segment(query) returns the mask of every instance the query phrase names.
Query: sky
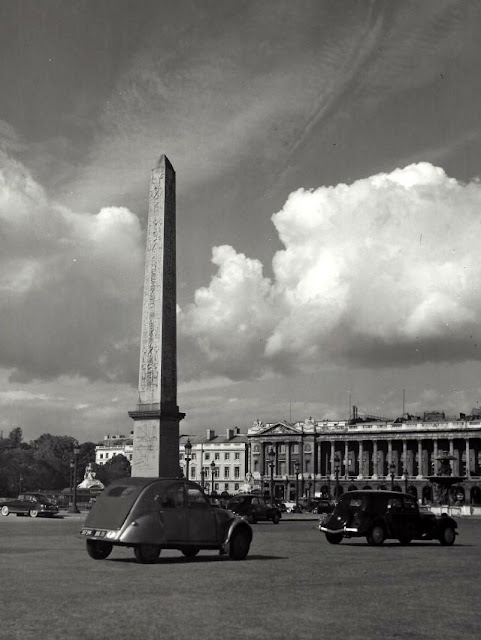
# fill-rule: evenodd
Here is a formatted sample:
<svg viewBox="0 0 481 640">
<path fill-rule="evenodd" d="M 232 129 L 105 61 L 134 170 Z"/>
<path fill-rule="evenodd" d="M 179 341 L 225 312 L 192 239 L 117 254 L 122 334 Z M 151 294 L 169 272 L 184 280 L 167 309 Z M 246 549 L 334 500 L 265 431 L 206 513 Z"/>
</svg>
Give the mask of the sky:
<svg viewBox="0 0 481 640">
<path fill-rule="evenodd" d="M 435 409 L 456 417 L 481 403 L 481 262 L 478 258 L 481 212 L 481 4 L 451 0 L 404 1 L 250 0 L 0 0 L 0 432 L 20 426 L 27 441 L 46 433 L 75 436 L 82 442 L 133 430 L 128 413 L 137 403 L 141 310 L 150 170 L 165 153 L 177 172 L 178 405 L 186 413 L 180 432 L 203 435 L 206 429 L 249 428 L 255 420 L 346 419 L 353 404 L 360 413 L 395 418 L 404 410 L 418 416 Z"/>
</svg>

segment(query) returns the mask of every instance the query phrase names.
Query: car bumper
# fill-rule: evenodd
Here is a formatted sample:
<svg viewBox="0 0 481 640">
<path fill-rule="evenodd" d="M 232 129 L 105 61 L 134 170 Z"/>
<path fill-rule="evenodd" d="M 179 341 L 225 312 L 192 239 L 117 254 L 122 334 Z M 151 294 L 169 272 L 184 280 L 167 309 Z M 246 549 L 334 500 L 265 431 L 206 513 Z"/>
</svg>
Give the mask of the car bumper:
<svg viewBox="0 0 481 640">
<path fill-rule="evenodd" d="M 332 529 L 322 525 L 320 525 L 319 528 L 320 531 L 329 533 L 333 534 L 337 534 L 342 533 L 351 535 L 354 534 L 358 534 L 360 530 L 356 527 L 345 527 L 338 529 Z"/>
</svg>

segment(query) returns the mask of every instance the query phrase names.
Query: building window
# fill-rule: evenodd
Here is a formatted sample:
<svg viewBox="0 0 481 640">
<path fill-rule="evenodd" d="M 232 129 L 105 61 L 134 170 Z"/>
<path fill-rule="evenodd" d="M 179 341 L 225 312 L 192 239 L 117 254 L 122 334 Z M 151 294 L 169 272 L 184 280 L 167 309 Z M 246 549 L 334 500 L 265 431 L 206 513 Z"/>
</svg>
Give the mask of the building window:
<svg viewBox="0 0 481 640">
<path fill-rule="evenodd" d="M 234 466 L 234 478 L 240 478 L 240 467 L 236 466 L 235 468 Z"/>
<path fill-rule="evenodd" d="M 190 470 L 190 475 L 191 479 L 194 479 L 196 475 L 196 469 L 195 467 L 191 467 Z"/>
<path fill-rule="evenodd" d="M 310 462 L 311 461 L 307 460 L 305 462 L 305 471 L 306 473 L 310 473 Z"/>
<path fill-rule="evenodd" d="M 224 490 L 228 492 L 229 488 L 229 484 L 227 483 L 225 483 L 224 486 Z"/>
<path fill-rule="evenodd" d="M 224 479 L 229 479 L 229 467 L 225 466 L 227 467 L 224 467 Z"/>
<path fill-rule="evenodd" d="M 214 477 L 217 478 L 219 477 L 219 469 L 220 468 L 216 467 L 214 473 Z"/>
<path fill-rule="evenodd" d="M 240 460 L 240 453 L 235 453 L 235 460 Z"/>
<path fill-rule="evenodd" d="M 109 453 L 106 453 L 105 456 L 106 459 L 109 458 Z"/>
<path fill-rule="evenodd" d="M 280 444 L 279 447 L 279 454 L 286 454 L 286 445 L 284 444 Z"/>
<path fill-rule="evenodd" d="M 181 453 L 179 455 L 179 460 L 182 460 L 180 461 L 184 460 L 184 455 L 185 454 Z"/>
<path fill-rule="evenodd" d="M 257 473 L 259 465 L 258 460 L 255 460 L 254 463 L 254 471 L 256 471 Z"/>
<path fill-rule="evenodd" d="M 292 453 L 294 454 L 298 454 L 299 452 L 299 446 L 298 444 L 294 444 L 292 448 Z"/>
<path fill-rule="evenodd" d="M 307 453 L 311 453 L 312 451 L 312 447 L 311 443 L 306 443 L 304 446 L 304 451 Z"/>
<path fill-rule="evenodd" d="M 129 459 L 131 462 L 132 458 L 132 454 L 129 454 Z"/>
<path fill-rule="evenodd" d="M 254 453 L 259 453 L 260 451 L 260 445 L 258 444 L 254 444 L 253 449 Z"/>
<path fill-rule="evenodd" d="M 191 459 L 194 460 L 196 460 L 196 453 L 192 453 L 191 455 Z"/>
<path fill-rule="evenodd" d="M 224 453 L 224 458 L 225 460 L 229 460 L 230 458 L 230 454 L 231 453 L 228 452 Z"/>
<path fill-rule="evenodd" d="M 103 459 L 104 455 L 103 457 L 103 453 L 100 453 L 99 457 L 101 458 L 99 459 Z"/>
<path fill-rule="evenodd" d="M 239 483 L 235 483 L 234 488 L 234 490 L 238 491 L 239 489 Z"/>
<path fill-rule="evenodd" d="M 219 460 L 220 458 L 220 453 L 216 452 L 214 455 L 215 460 Z"/>
<path fill-rule="evenodd" d="M 216 483 L 214 484 L 215 490 L 216 491 L 220 490 L 219 489 L 219 483 Z"/>
</svg>

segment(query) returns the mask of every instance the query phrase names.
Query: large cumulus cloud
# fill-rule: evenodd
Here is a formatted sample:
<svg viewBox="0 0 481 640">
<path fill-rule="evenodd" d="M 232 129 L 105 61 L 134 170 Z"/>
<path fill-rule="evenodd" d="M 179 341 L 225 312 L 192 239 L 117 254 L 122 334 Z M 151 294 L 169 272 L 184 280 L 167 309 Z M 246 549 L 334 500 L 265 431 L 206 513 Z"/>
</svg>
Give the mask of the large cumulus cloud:
<svg viewBox="0 0 481 640">
<path fill-rule="evenodd" d="M 23 165 L 5 155 L 0 155 L 0 321 L 1 333 L 0 366 L 12 370 L 13 379 L 46 378 L 66 374 L 98 378 L 134 380 L 131 352 L 136 351 L 139 317 L 132 311 L 133 301 L 139 302 L 139 284 L 142 280 L 144 254 L 139 221 L 127 208 L 105 207 L 96 214 L 75 212 L 52 201 Z"/>
<path fill-rule="evenodd" d="M 481 301 L 479 290 L 481 263 L 478 258 L 478 238 L 481 227 L 481 185 L 477 180 L 465 185 L 447 176 L 443 170 L 428 163 L 421 163 L 354 182 L 310 191 L 301 189 L 291 194 L 282 209 L 271 217 L 285 248 L 274 255 L 272 281 L 263 276 L 261 264 L 225 246 L 214 248 L 213 261 L 219 269 L 208 287 L 198 291 L 195 301 L 179 315 L 182 335 L 189 340 L 190 358 L 182 367 L 187 375 L 203 373 L 229 375 L 233 378 L 295 368 L 303 370 L 332 363 L 363 365 L 368 367 L 479 359 Z"/>
</svg>

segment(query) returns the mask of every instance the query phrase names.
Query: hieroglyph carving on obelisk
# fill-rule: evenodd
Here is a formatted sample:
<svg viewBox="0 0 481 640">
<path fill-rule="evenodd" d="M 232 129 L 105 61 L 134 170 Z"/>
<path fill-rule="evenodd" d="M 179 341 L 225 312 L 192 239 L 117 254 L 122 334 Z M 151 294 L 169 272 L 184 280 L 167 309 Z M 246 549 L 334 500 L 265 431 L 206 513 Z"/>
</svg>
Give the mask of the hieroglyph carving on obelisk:
<svg viewBox="0 0 481 640">
<path fill-rule="evenodd" d="M 136 411 L 128 412 L 135 422 L 132 467 L 132 476 L 160 476 L 173 477 L 179 475 L 178 449 L 179 421 L 185 416 L 178 410 L 177 401 L 176 324 L 176 205 L 175 172 L 166 156 L 162 155 L 156 167 L 152 170 L 150 187 L 141 338 L 139 377 L 139 403 Z"/>
</svg>

